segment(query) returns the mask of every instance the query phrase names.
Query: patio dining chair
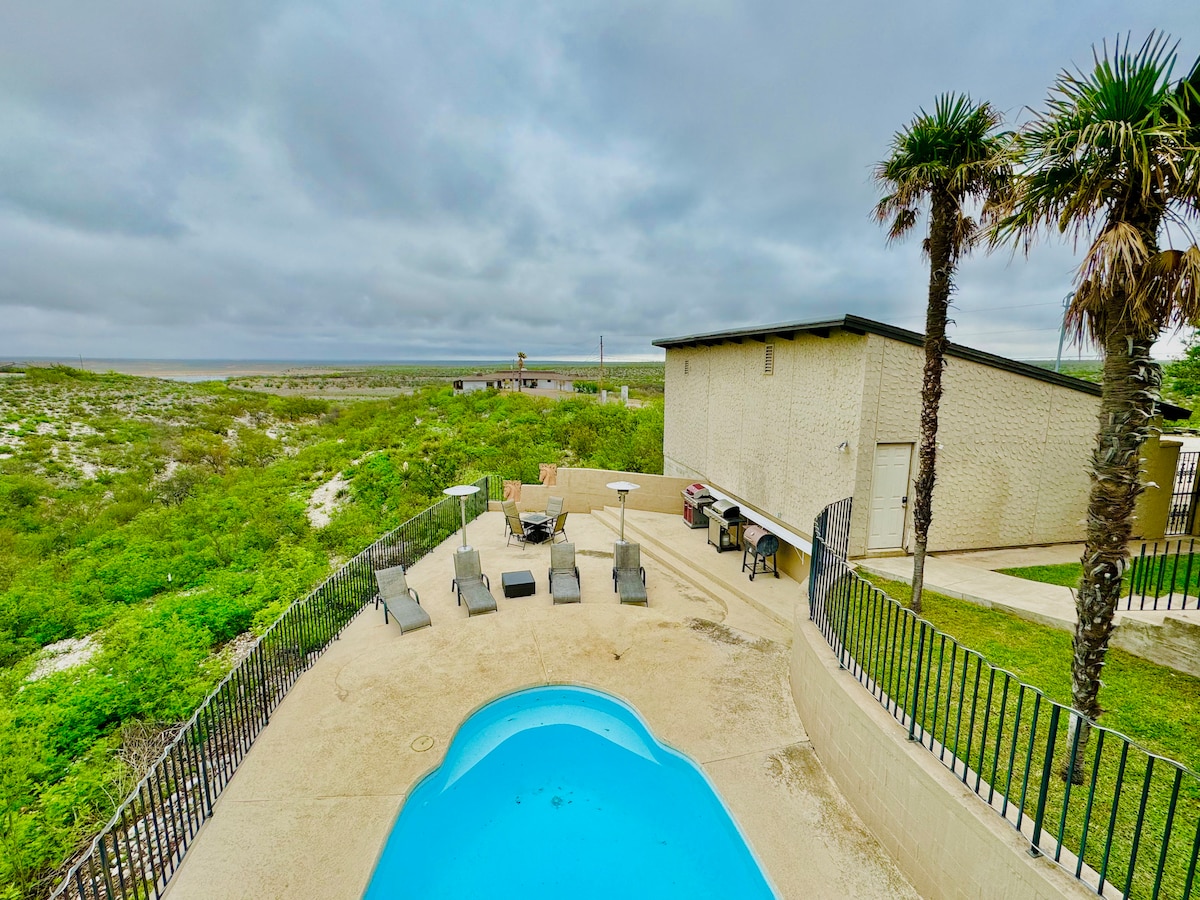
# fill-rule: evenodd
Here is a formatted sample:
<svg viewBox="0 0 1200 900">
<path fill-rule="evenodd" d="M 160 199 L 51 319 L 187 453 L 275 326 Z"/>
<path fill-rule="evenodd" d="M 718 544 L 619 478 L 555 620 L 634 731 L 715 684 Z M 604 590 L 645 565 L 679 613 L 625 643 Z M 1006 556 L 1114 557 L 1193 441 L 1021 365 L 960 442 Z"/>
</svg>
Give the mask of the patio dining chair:
<svg viewBox="0 0 1200 900">
<path fill-rule="evenodd" d="M 575 563 L 575 544 L 568 542 L 551 546 L 551 563 L 548 574 L 554 604 L 581 602 L 579 569 Z"/>
<path fill-rule="evenodd" d="M 376 602 L 384 604 L 385 624 L 389 621 L 389 612 L 399 625 L 402 633 L 431 625 L 431 620 L 428 614 L 420 605 L 419 597 L 416 591 L 407 585 L 405 571 L 402 565 L 375 570 L 374 574 L 378 588 Z"/>
<path fill-rule="evenodd" d="M 529 540 L 531 527 L 522 521 L 514 501 L 504 501 L 502 505 L 505 516 L 507 538 L 506 547 L 515 539 L 521 547 Z"/>
<path fill-rule="evenodd" d="M 648 606 L 648 600 L 645 583 L 645 570 L 640 563 L 640 545 L 636 543 L 617 541 L 614 548 L 614 566 L 612 571 L 614 587 L 614 591 L 619 593 L 621 604 L 637 604 Z"/>
<path fill-rule="evenodd" d="M 564 497 L 548 497 L 545 514 L 549 519 L 557 519 L 559 515 L 563 512 L 564 502 Z"/>
<path fill-rule="evenodd" d="M 547 526 L 550 530 L 550 540 L 555 541 L 560 534 L 565 542 L 568 540 L 565 530 L 565 524 L 568 514 L 566 511 L 560 512 L 552 524 Z"/>
<path fill-rule="evenodd" d="M 497 610 L 496 601 L 490 590 L 490 582 L 486 575 L 482 573 L 478 551 L 473 549 L 461 549 L 454 552 L 455 577 L 452 581 L 451 590 L 456 590 L 458 605 L 466 603 L 469 616 Z"/>
</svg>

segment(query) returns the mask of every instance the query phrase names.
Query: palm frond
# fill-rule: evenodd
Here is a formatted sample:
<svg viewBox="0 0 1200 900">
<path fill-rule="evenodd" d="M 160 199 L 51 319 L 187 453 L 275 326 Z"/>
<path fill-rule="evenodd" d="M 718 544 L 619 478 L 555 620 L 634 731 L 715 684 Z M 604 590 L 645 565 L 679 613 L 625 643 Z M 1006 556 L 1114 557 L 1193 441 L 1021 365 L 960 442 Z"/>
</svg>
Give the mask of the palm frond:
<svg viewBox="0 0 1200 900">
<path fill-rule="evenodd" d="M 949 93 L 936 97 L 932 111 L 921 109 L 911 122 L 894 135 L 888 157 L 875 166 L 874 180 L 889 193 L 875 207 L 875 218 L 882 223 L 890 221 L 889 243 L 908 233 L 916 223 L 918 210 L 930 203 L 934 195 L 949 199 L 955 220 L 952 224 L 953 257 L 965 252 L 977 240 L 978 227 L 965 211 L 966 204 L 978 203 L 987 208 L 1007 189 L 1012 177 L 1011 133 L 996 132 L 1003 119 L 989 103 L 975 103 L 968 95 Z"/>
</svg>

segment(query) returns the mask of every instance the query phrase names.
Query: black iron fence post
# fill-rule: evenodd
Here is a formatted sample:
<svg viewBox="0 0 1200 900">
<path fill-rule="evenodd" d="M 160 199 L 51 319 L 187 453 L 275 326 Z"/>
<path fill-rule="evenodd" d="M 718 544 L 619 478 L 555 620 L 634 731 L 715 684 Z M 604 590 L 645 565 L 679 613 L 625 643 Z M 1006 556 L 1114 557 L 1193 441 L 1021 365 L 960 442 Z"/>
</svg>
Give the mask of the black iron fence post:
<svg viewBox="0 0 1200 900">
<path fill-rule="evenodd" d="M 1053 762 L 1057 731 L 1061 708 L 1059 704 L 1053 702 L 1052 706 L 1040 785 L 1036 805 L 1033 827 L 1033 833 L 1029 853 L 1035 857 L 1041 855 L 1040 844 L 1040 835 L 1044 819 L 1053 768 Z"/>
<path fill-rule="evenodd" d="M 912 685 L 912 703 L 909 715 L 908 741 L 916 741 L 915 730 L 917 716 L 921 669 L 924 650 L 926 629 L 924 620 L 918 620 L 920 625 L 917 652 L 916 666 L 913 674 L 910 678 Z"/>
</svg>

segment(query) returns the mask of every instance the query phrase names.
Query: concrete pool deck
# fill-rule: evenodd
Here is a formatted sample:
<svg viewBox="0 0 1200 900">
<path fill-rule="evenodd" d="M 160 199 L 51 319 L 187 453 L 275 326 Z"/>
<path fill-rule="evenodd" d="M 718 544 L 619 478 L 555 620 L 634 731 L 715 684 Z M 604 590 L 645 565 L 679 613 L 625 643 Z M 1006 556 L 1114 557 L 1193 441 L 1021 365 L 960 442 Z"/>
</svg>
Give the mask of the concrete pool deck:
<svg viewBox="0 0 1200 900">
<path fill-rule="evenodd" d="M 748 579 L 740 573 L 741 553 L 716 553 L 701 530 L 688 530 L 678 516 L 629 511 L 627 538 L 648 533 L 679 553 L 661 563 L 644 547 L 650 608 L 622 607 L 611 589 L 614 511 L 569 516 L 566 533 L 576 543 L 583 603 L 554 607 L 546 582 L 549 546 L 504 547 L 502 514 L 489 512 L 468 526 L 468 540 L 479 550 L 500 611 L 470 619 L 449 590 L 457 534 L 408 572 L 434 625 L 403 635 L 369 604 L 292 689 L 224 791 L 165 894 L 172 900 L 264 897 L 359 898 L 405 797 L 418 780 L 439 763 L 460 722 L 487 701 L 518 688 L 553 683 L 585 684 L 632 702 L 657 737 L 699 762 L 729 807 L 782 897 L 918 897 L 848 805 L 817 759 L 792 700 L 788 669 L 791 621 L 803 587 L 785 577 Z M 538 583 L 535 596 L 506 600 L 500 589 L 501 572 L 529 569 Z M 430 835 L 429 843 L 472 840 L 464 833 Z M 423 847 L 412 847 L 414 865 L 422 865 Z"/>
</svg>

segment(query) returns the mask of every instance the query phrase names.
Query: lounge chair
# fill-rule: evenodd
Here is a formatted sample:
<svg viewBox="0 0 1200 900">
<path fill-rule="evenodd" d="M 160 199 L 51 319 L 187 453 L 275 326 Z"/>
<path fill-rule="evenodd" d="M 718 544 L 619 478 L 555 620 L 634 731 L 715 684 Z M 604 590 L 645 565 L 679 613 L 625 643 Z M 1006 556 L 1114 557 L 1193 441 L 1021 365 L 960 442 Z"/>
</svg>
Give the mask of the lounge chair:
<svg viewBox="0 0 1200 900">
<path fill-rule="evenodd" d="M 420 605 L 419 597 L 416 591 L 407 585 L 405 571 L 401 565 L 377 570 L 374 574 L 378 588 L 377 602 L 382 602 L 384 606 L 386 625 L 390 613 L 400 626 L 401 633 L 431 625 L 431 620 L 428 614 Z"/>
<path fill-rule="evenodd" d="M 575 563 L 575 545 L 569 542 L 551 546 L 551 564 L 549 570 L 549 580 L 554 604 L 577 603 L 581 601 L 579 570 Z"/>
<path fill-rule="evenodd" d="M 564 504 L 564 499 L 560 497 L 549 497 L 547 503 L 545 514 L 549 519 L 556 519 L 563 510 Z"/>
<path fill-rule="evenodd" d="M 550 541 L 556 540 L 557 536 L 561 535 L 564 541 L 569 540 L 565 533 L 565 523 L 568 515 L 565 511 L 558 514 L 555 521 L 547 526 L 550 531 Z"/>
<path fill-rule="evenodd" d="M 457 590 L 457 602 L 461 606 L 465 602 L 470 616 L 487 612 L 496 611 L 497 607 L 495 598 L 490 591 L 490 582 L 485 574 L 481 572 L 479 554 L 475 549 L 454 551 L 455 577 L 452 581 L 451 590 Z"/>
<path fill-rule="evenodd" d="M 514 501 L 503 501 L 502 505 L 505 515 L 507 536 L 506 547 L 515 539 L 521 547 L 530 540 L 530 531 L 531 527 L 522 521 Z"/>
<path fill-rule="evenodd" d="M 649 606 L 645 583 L 645 570 L 640 564 L 640 545 L 635 543 L 619 541 L 615 543 L 613 575 L 614 591 L 619 593 L 621 604 L 637 604 Z"/>
</svg>

